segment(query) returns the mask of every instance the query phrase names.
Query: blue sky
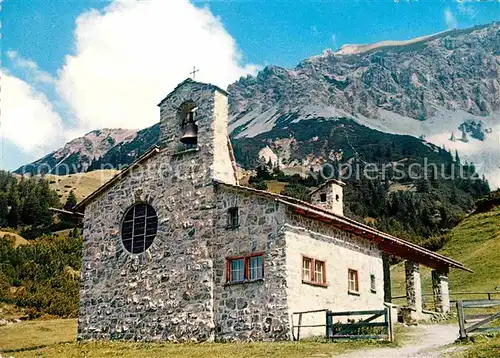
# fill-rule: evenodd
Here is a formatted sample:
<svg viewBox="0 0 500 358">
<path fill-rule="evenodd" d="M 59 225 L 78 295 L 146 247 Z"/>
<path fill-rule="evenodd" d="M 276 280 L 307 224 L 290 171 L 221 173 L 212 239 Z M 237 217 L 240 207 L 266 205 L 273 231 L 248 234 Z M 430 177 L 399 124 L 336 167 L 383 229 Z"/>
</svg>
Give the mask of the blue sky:
<svg viewBox="0 0 500 358">
<path fill-rule="evenodd" d="M 359 0 L 319 1 L 196 1 L 191 4 L 183 0 L 171 0 L 168 5 L 157 0 L 141 4 L 130 0 L 126 6 L 111 6 L 113 1 L 79 0 L 5 0 L 2 4 L 2 74 L 8 75 L 1 92 L 11 90 L 2 107 L 3 155 L 0 166 L 13 169 L 54 149 L 75 136 L 98 127 L 142 128 L 158 120 L 155 103 L 186 75 L 193 64 L 201 67 L 200 79 L 226 85 L 246 73 L 253 73 L 267 64 L 292 67 L 305 58 L 321 53 L 326 48 L 336 49 L 345 43 L 367 43 L 390 39 L 407 39 L 441 31 L 454 27 L 462 28 L 500 20 L 500 2 L 454 1 Z M 29 110 L 19 110 L 20 103 L 28 103 Z M 79 31 L 75 32 L 77 18 L 79 22 Z"/>
</svg>

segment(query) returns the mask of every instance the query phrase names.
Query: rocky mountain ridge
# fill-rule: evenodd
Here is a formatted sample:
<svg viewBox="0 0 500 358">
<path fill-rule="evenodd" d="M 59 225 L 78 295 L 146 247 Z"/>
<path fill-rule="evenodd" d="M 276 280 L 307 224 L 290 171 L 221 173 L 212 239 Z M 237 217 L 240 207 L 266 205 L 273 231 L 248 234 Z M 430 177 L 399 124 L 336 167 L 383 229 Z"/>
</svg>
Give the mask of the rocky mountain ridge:
<svg viewBox="0 0 500 358">
<path fill-rule="evenodd" d="M 436 116 L 442 111 L 463 111 L 474 116 L 487 117 L 500 111 L 500 22 L 489 25 L 465 30 L 450 31 L 405 44 L 370 48 L 360 53 L 344 55 L 327 50 L 321 55 L 304 60 L 295 69 L 287 69 L 275 66 L 268 66 L 256 76 L 248 76 L 229 86 L 228 90 L 231 94 L 231 129 L 236 132 L 238 137 L 250 137 L 269 130 L 274 126 L 293 121 L 318 117 L 328 117 L 349 116 L 370 122 L 386 120 L 387 112 L 403 117 L 402 121 L 410 119 L 424 121 Z M 397 125 L 393 132 L 399 132 Z"/>
<path fill-rule="evenodd" d="M 110 129 L 106 128 L 92 131 L 81 137 L 76 138 L 66 144 L 61 148 L 32 163 L 21 167 L 14 172 L 17 174 L 51 174 L 64 175 L 79 172 L 86 171 L 91 164 L 102 156 L 109 152 L 112 148 L 121 143 L 127 143 L 133 141 L 136 137 L 138 131 L 125 129 Z"/>
<path fill-rule="evenodd" d="M 337 143 L 327 141 L 321 153 L 307 152 L 306 148 L 317 148 L 313 140 L 318 134 L 307 132 L 312 137 L 294 141 L 294 150 L 287 145 L 286 152 L 279 152 L 283 147 L 280 143 L 294 135 L 287 128 L 304 120 L 313 121 L 309 127 L 330 131 L 337 127 L 332 121 L 347 118 L 361 125 L 387 133 L 410 135 L 461 153 L 462 159 L 473 161 L 481 172 L 497 178 L 500 153 L 495 135 L 500 128 L 500 22 L 463 30 L 454 30 L 401 42 L 388 41 L 370 45 L 349 45 L 336 53 L 327 49 L 323 54 L 306 59 L 292 70 L 268 65 L 256 76 L 246 76 L 228 87 L 230 102 L 230 124 L 235 150 L 245 165 L 258 159 L 260 151 L 268 145 L 275 155 L 281 157 L 294 153 L 300 157 L 288 158 L 293 165 L 306 165 L 327 160 L 331 154 L 339 151 L 352 152 L 349 148 L 341 148 Z M 159 129 L 157 124 L 130 137 L 124 134 L 123 140 L 95 151 L 82 149 L 80 160 L 76 151 L 57 151 L 33 163 L 30 167 L 38 167 L 42 163 L 57 164 L 61 157 L 68 156 L 65 162 L 81 162 L 78 168 L 100 169 L 104 165 L 122 166 L 129 164 L 157 141 Z M 470 122 L 481 123 L 485 135 L 473 136 L 468 140 L 449 140 L 464 137 L 460 132 L 465 129 L 470 133 Z M 250 145 L 245 141 L 252 138 L 259 139 Z M 253 145 L 255 150 L 248 152 Z"/>
</svg>

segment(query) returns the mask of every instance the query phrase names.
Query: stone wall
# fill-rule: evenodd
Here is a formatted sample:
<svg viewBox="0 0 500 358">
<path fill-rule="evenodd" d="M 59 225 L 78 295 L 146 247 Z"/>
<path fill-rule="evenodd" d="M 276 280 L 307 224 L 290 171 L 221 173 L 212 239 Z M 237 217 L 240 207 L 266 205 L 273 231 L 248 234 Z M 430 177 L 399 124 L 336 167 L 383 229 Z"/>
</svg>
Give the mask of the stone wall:
<svg viewBox="0 0 500 358">
<path fill-rule="evenodd" d="M 422 310 L 422 292 L 420 271 L 420 267 L 418 263 L 409 261 L 405 261 L 406 288 L 407 303 L 408 307 L 416 312 L 416 317 L 421 314 Z"/>
<path fill-rule="evenodd" d="M 86 207 L 84 223 L 84 238 L 80 298 L 79 339 L 171 340 L 176 341 L 199 340 L 213 340 L 215 336 L 213 292 L 214 274 L 212 257 L 209 253 L 208 241 L 216 236 L 214 219 L 216 202 L 213 184 L 214 170 L 213 166 L 215 147 L 213 122 L 222 120 L 219 113 L 224 113 L 224 98 L 215 95 L 216 89 L 212 86 L 188 82 L 180 86 L 161 103 L 161 138 L 162 150 L 111 187 Z M 128 208 L 136 202 L 148 202 L 155 208 L 159 221 L 158 233 L 151 247 L 145 252 L 137 255 L 128 253 L 122 245 L 120 233 L 121 220 Z M 198 148 L 182 152 L 179 140 L 182 133 L 181 123 L 177 110 L 187 100 L 197 103 L 199 133 Z M 227 141 L 223 142 L 227 151 Z"/>
<path fill-rule="evenodd" d="M 449 287 L 448 274 L 447 270 L 438 271 L 436 270 L 432 270 L 432 279 L 435 307 L 436 312 L 443 313 L 450 313 L 450 302 Z"/>
<path fill-rule="evenodd" d="M 286 219 L 290 224 L 285 225 L 288 296 L 289 313 L 321 309 L 328 309 L 334 311 L 379 310 L 384 308 L 384 291 L 382 254 L 377 246 L 362 238 L 352 235 L 326 224 L 296 215 L 290 214 Z M 302 282 L 302 255 L 326 262 L 326 287 L 317 286 Z M 359 279 L 359 293 L 355 294 L 348 291 L 348 269 L 358 270 Z M 325 324 L 325 312 L 310 314 L 303 314 L 302 324 Z M 316 335 L 324 335 L 325 327 L 301 329 L 301 337 Z M 371 274 L 375 274 L 375 292 L 371 292 Z M 298 325 L 298 315 L 294 315 L 294 324 Z M 346 321 L 347 317 L 337 317 L 341 321 Z M 362 317 L 348 317 L 356 319 Z"/>
<path fill-rule="evenodd" d="M 285 239 L 279 229 L 284 223 L 284 208 L 273 200 L 221 186 L 217 191 L 217 217 L 216 226 L 217 234 L 214 238 L 212 249 L 214 260 L 214 312 L 217 341 L 254 340 L 289 340 L 290 336 L 287 300 L 286 256 Z M 245 255 L 257 252 L 264 252 L 264 278 L 261 280 L 243 283 L 230 284 L 226 283 L 226 257 Z M 227 229 L 227 209 L 238 206 L 240 227 L 234 229 Z"/>
</svg>

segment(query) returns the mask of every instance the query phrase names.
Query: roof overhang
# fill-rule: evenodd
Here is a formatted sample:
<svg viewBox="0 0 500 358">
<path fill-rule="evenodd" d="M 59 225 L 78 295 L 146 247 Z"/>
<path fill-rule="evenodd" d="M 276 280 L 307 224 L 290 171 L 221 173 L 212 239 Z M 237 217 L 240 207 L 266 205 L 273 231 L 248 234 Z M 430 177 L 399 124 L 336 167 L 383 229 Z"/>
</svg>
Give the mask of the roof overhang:
<svg viewBox="0 0 500 358">
<path fill-rule="evenodd" d="M 258 195 L 267 197 L 285 205 L 293 212 L 311 219 L 320 221 L 375 243 L 383 252 L 408 260 L 420 263 L 434 269 L 442 270 L 450 267 L 472 272 L 461 263 L 452 259 L 429 250 L 415 244 L 385 233 L 346 217 L 338 215 L 297 199 L 256 189 L 219 182 L 216 184 L 239 190 L 250 192 Z"/>
</svg>

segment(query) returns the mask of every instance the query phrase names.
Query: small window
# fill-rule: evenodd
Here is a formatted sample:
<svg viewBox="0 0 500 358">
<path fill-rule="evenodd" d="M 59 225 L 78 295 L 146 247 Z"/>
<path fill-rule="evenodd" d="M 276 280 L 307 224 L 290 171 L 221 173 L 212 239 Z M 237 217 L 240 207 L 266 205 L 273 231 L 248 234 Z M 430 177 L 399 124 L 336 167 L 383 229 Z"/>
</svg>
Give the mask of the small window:
<svg viewBox="0 0 500 358">
<path fill-rule="evenodd" d="M 374 274 L 370 274 L 370 289 L 372 293 L 376 293 L 376 281 L 375 276 Z"/>
<path fill-rule="evenodd" d="M 249 263 L 249 279 L 252 280 L 263 278 L 263 270 L 262 259 L 262 255 L 258 255 L 260 256 L 255 256 L 251 257 L 248 259 Z"/>
<path fill-rule="evenodd" d="M 228 210 L 228 228 L 237 228 L 239 225 L 239 216 L 238 209 L 237 207 L 233 207 Z"/>
<path fill-rule="evenodd" d="M 318 261 L 316 259 L 315 263 L 314 280 L 314 282 L 323 283 L 324 283 L 324 262 Z"/>
<path fill-rule="evenodd" d="M 264 275 L 263 254 L 259 253 L 260 254 L 253 254 L 246 256 L 232 258 L 228 258 L 226 264 L 226 282 L 236 283 L 240 282 L 251 281 L 262 279 Z"/>
<path fill-rule="evenodd" d="M 302 279 L 304 281 L 311 281 L 311 269 L 312 259 L 311 259 L 304 257 L 303 260 Z"/>
<path fill-rule="evenodd" d="M 231 260 L 230 271 L 231 272 L 230 279 L 231 282 L 239 282 L 244 280 L 245 279 L 244 275 L 245 271 L 245 267 L 244 262 L 245 262 L 244 258 L 240 259 L 237 259 Z"/>
<path fill-rule="evenodd" d="M 340 199 L 340 197 L 337 193 L 336 198 L 337 203 Z"/>
<path fill-rule="evenodd" d="M 351 292 L 359 292 L 359 288 L 358 271 L 350 269 L 348 271 L 348 290 Z"/>
<path fill-rule="evenodd" d="M 321 202 L 325 202 L 327 201 L 327 197 L 326 193 L 321 193 L 320 196 L 320 200 Z"/>
<path fill-rule="evenodd" d="M 326 286 L 326 269 L 325 262 L 307 257 L 303 257 L 302 264 L 302 282 L 305 283 Z"/>
</svg>

